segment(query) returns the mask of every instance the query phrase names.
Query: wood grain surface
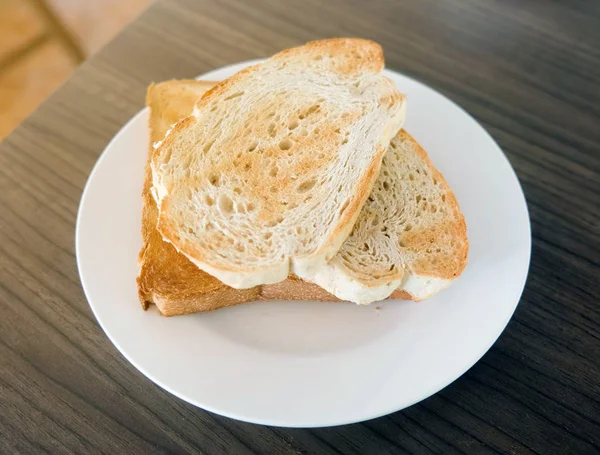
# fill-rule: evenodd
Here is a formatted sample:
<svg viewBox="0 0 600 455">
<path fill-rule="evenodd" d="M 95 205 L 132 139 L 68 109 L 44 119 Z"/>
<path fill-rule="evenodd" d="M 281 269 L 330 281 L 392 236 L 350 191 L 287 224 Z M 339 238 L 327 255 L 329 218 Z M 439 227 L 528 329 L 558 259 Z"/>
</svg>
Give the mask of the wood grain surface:
<svg viewBox="0 0 600 455">
<path fill-rule="evenodd" d="M 0 453 L 199 453 L 354 454 L 422 453 L 600 454 L 600 32 L 600 2 L 581 0 L 460 0 L 380 1 L 304 0 L 298 3 L 273 0 L 183 0 L 156 3 L 118 37 L 84 65 L 45 103 L 0 145 Z M 351 35 L 375 39 L 384 46 L 388 66 L 426 83 L 455 100 L 483 124 L 507 154 L 522 183 L 529 206 L 533 233 L 531 272 L 520 305 L 500 340 L 469 372 L 435 396 L 396 414 L 359 424 L 323 429 L 282 429 L 242 423 L 202 411 L 166 393 L 136 371 L 106 338 L 93 316 L 81 290 L 74 255 L 74 228 L 79 199 L 89 172 L 108 141 L 143 104 L 148 82 L 192 76 L 223 65 L 263 56 L 316 38 Z"/>
</svg>

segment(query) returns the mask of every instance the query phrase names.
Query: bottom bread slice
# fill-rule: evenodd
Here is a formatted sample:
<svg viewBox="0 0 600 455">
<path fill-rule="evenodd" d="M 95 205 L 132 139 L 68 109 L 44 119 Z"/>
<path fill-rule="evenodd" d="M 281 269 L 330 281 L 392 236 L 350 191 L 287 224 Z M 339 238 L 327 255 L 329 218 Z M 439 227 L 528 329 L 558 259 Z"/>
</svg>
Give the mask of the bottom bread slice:
<svg viewBox="0 0 600 455">
<path fill-rule="evenodd" d="M 347 300 L 360 304 L 367 304 L 385 299 L 398 289 L 402 289 L 418 299 L 426 299 L 450 285 L 463 271 L 466 265 L 469 246 L 464 216 L 450 187 L 441 173 L 434 167 L 425 151 L 409 133 L 402 129 L 391 142 L 382 164 L 381 172 L 367 201 L 363 207 L 351 234 L 333 259 L 308 279 L 342 300 Z"/>
<path fill-rule="evenodd" d="M 158 213 L 155 202 L 151 194 L 152 176 L 149 164 L 145 167 L 145 181 L 142 195 L 143 199 L 142 229 L 143 245 L 139 255 L 138 295 L 145 310 L 153 303 L 164 316 L 181 315 L 213 310 L 242 303 L 265 299 L 335 301 L 340 300 L 319 286 L 302 280 L 293 276 L 279 283 L 241 290 L 230 288 L 212 276 L 200 270 L 170 244 L 164 241 L 156 228 Z M 149 159 L 154 149 L 153 144 L 161 140 L 174 123 L 191 114 L 195 103 L 215 83 L 191 80 L 173 80 L 151 85 L 148 90 L 146 103 L 150 110 L 149 123 L 150 138 Z M 397 290 L 392 293 L 391 298 L 400 299 L 412 299 L 411 294 L 401 290 Z"/>
</svg>

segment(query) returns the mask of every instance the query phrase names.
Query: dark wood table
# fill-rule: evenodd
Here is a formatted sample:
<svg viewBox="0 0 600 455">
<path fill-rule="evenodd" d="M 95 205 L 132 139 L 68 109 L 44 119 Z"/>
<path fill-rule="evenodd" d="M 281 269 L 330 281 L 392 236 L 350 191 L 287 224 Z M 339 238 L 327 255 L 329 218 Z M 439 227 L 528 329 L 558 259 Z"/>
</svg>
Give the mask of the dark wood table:
<svg viewBox="0 0 600 455">
<path fill-rule="evenodd" d="M 325 454 L 436 453 L 589 454 L 600 452 L 600 2 L 581 0 L 463 0 L 377 1 L 305 0 L 297 3 L 272 0 L 181 0 L 155 3 L 114 41 L 78 69 L 73 77 L 0 145 L 0 453 L 252 453 Z M 484 125 L 504 150 L 518 174 L 528 201 L 534 237 L 530 276 L 517 312 L 498 342 L 469 372 L 435 396 L 395 414 L 359 424 L 323 429 L 282 429 L 242 423 L 206 412 L 165 393 L 130 365 L 107 339 L 93 317 L 81 289 L 74 256 L 74 227 L 81 192 L 92 166 L 112 136 L 143 105 L 146 86 L 151 81 L 193 76 L 229 63 L 263 56 L 317 38 L 350 35 L 375 39 L 384 46 L 388 66 L 427 83 L 459 103 Z"/>
</svg>

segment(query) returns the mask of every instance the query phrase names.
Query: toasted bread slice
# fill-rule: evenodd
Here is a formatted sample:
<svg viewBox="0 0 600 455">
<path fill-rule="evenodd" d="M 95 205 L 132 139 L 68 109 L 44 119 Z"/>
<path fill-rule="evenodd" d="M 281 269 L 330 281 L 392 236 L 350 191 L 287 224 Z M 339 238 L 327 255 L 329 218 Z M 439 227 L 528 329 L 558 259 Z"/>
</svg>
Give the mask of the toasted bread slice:
<svg viewBox="0 0 600 455">
<path fill-rule="evenodd" d="M 359 39 L 334 39 L 314 42 L 281 52 L 265 62 L 242 71 L 211 89 L 195 106 L 193 115 L 178 123 L 152 156 L 153 193 L 159 208 L 158 231 L 197 266 L 233 288 L 241 289 L 284 281 L 291 272 L 301 277 L 310 276 L 334 256 L 350 233 L 379 173 L 381 161 L 390 141 L 402 126 L 405 110 L 404 97 L 390 80 L 380 74 L 383 67 L 383 54 L 379 44 Z"/>
<path fill-rule="evenodd" d="M 383 160 L 382 171 L 361 213 L 352 233 L 329 264 L 318 271 L 310 280 L 341 299 L 363 304 L 385 299 L 396 289 L 407 291 L 416 301 L 427 298 L 446 287 L 461 274 L 466 265 L 469 245 L 467 237 L 465 220 L 454 195 L 444 178 L 434 167 L 425 151 L 406 131 L 402 130 L 392 141 L 389 150 Z"/>
</svg>

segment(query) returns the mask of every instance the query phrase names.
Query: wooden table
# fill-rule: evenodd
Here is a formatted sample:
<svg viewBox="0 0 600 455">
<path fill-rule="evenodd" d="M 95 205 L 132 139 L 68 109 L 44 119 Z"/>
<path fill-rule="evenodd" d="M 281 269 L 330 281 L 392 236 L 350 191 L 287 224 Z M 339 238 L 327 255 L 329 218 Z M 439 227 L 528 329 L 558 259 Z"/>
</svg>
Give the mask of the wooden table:
<svg viewBox="0 0 600 455">
<path fill-rule="evenodd" d="M 0 145 L 0 453 L 261 453 L 318 454 L 443 453 L 590 454 L 600 452 L 600 119 L 600 3 L 591 1 L 479 0 L 364 1 L 306 0 L 299 2 L 224 0 L 179 0 L 154 4 L 112 43 L 78 69 L 73 77 Z M 74 255 L 74 226 L 81 192 L 91 168 L 107 143 L 125 122 L 142 107 L 148 82 L 192 76 L 223 65 L 261 56 L 316 38 L 349 35 L 373 38 L 384 45 L 388 66 L 425 82 L 455 100 L 483 124 L 507 154 L 522 183 L 528 201 L 533 231 L 533 250 L 529 279 L 521 302 L 507 329 L 491 350 L 469 372 L 437 395 L 396 414 L 360 424 L 324 429 L 281 429 L 242 423 L 205 412 L 166 393 L 136 371 L 109 342 L 95 320 L 81 290 Z"/>
</svg>

